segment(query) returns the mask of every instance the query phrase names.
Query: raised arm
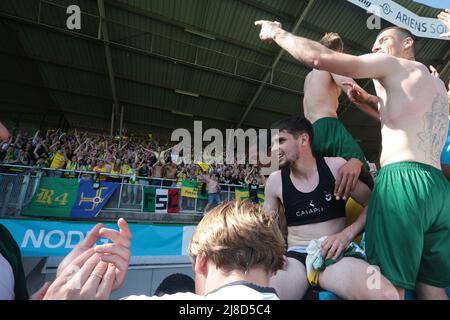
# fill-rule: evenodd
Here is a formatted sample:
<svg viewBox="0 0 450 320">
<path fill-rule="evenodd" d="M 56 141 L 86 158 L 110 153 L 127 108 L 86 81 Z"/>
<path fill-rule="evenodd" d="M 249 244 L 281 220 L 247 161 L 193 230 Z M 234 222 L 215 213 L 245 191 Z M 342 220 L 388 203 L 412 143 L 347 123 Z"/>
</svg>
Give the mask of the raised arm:
<svg viewBox="0 0 450 320">
<path fill-rule="evenodd" d="M 205 174 L 201 174 L 200 176 L 199 174 L 199 178 L 201 182 L 210 183 L 211 181 L 211 177 L 210 179 L 209 175 Z"/>
<path fill-rule="evenodd" d="M 42 141 L 41 144 L 41 145 L 46 151 L 47 153 L 49 150 L 49 149 L 46 143 L 44 142 L 46 141 Z"/>
<path fill-rule="evenodd" d="M 244 180 L 245 182 L 245 183 L 249 184 L 250 182 L 249 177 L 253 174 L 254 168 L 250 170 L 246 176 Z"/>
<path fill-rule="evenodd" d="M 21 138 L 21 131 L 19 131 L 18 135 L 17 135 L 14 143 L 16 146 L 19 145 L 19 142 Z"/>
<path fill-rule="evenodd" d="M 338 75 L 332 74 L 333 78 L 337 84 L 347 95 L 350 101 L 357 107 L 362 111 L 370 116 L 375 120 L 380 121 L 380 116 L 378 110 L 379 97 L 375 96 L 368 93 L 362 88 L 351 78 L 345 77 Z"/>
<path fill-rule="evenodd" d="M 439 36 L 442 37 L 450 37 L 450 9 L 446 9 L 445 11 L 440 12 L 438 16 L 437 16 L 440 21 L 447 26 L 448 32 L 443 33 Z"/>
<path fill-rule="evenodd" d="M 38 137 L 40 130 L 37 130 L 35 133 L 34 137 L 33 138 L 34 141 L 36 141 Z"/>
<path fill-rule="evenodd" d="M 119 143 L 119 151 L 121 151 L 128 145 L 129 141 L 127 141 L 121 148 Z"/>
<path fill-rule="evenodd" d="M 55 152 L 58 150 L 55 150 L 55 148 L 58 143 L 58 141 L 57 141 L 51 145 L 49 149 Z"/>
<path fill-rule="evenodd" d="M 154 154 L 154 151 L 150 149 L 148 149 L 142 146 L 140 146 L 141 149 L 148 152 L 149 153 Z"/>
<path fill-rule="evenodd" d="M 40 157 L 39 156 L 37 152 L 41 146 L 41 143 L 38 143 L 35 148 L 33 152 L 34 155 L 36 160 Z"/>
<path fill-rule="evenodd" d="M 282 29 L 281 24 L 277 22 L 273 22 L 264 20 L 254 22 L 256 26 L 261 26 L 260 39 L 268 43 L 275 41 L 280 47 L 288 52 L 296 59 L 314 69 L 323 70 L 333 73 L 357 79 L 364 78 L 381 79 L 391 74 L 396 73 L 401 67 L 397 59 L 381 53 L 356 56 L 337 52 L 327 48 L 319 43 L 308 39 L 296 36 Z"/>
<path fill-rule="evenodd" d="M 80 144 L 79 145 L 75 151 L 72 153 L 77 154 L 79 154 L 77 153 L 81 150 L 82 146 L 86 143 L 84 142 Z"/>
<path fill-rule="evenodd" d="M 164 154 L 174 148 L 172 147 L 170 147 L 166 149 L 161 152 L 161 155 L 165 155 Z"/>
</svg>

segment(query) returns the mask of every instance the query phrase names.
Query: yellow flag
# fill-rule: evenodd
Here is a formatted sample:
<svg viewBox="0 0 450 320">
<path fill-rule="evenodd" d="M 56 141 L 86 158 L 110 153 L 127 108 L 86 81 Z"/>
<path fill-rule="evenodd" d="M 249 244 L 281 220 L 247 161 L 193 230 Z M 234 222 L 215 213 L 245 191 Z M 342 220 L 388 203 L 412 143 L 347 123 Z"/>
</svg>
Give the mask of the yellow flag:
<svg viewBox="0 0 450 320">
<path fill-rule="evenodd" d="M 207 163 L 203 162 L 199 162 L 201 161 L 197 162 L 197 163 L 201 168 L 203 171 L 207 173 L 209 168 L 209 165 Z"/>
</svg>

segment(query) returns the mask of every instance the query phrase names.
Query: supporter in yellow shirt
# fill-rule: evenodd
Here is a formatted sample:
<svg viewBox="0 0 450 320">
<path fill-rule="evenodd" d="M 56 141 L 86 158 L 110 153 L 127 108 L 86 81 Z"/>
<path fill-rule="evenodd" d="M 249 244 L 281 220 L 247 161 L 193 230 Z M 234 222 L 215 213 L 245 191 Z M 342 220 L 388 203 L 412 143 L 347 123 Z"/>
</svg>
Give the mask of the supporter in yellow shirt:
<svg viewBox="0 0 450 320">
<path fill-rule="evenodd" d="M 70 172 L 66 172 L 64 175 L 68 178 L 75 178 L 76 176 L 76 174 L 75 170 L 77 170 L 79 166 L 79 164 L 76 156 L 73 156 L 71 160 L 67 160 L 67 162 L 65 168 L 67 170 L 71 170 Z"/>
<path fill-rule="evenodd" d="M 99 160 L 97 164 L 98 165 L 94 167 L 93 171 L 97 173 L 100 173 L 99 177 L 99 181 L 105 181 L 107 178 L 107 176 L 103 175 L 100 174 L 103 173 L 109 173 L 107 168 L 103 160 Z"/>
<path fill-rule="evenodd" d="M 124 162 L 121 167 L 120 173 L 124 175 L 131 175 L 132 173 L 131 166 L 129 164 L 129 160 L 127 159 L 125 159 Z"/>
<path fill-rule="evenodd" d="M 51 161 L 50 168 L 53 169 L 63 169 L 67 160 L 66 155 L 63 148 L 58 148 Z M 62 172 L 58 171 L 49 171 L 48 174 L 49 176 L 58 177 L 62 177 Z"/>
<path fill-rule="evenodd" d="M 187 175 L 184 168 L 177 174 L 177 180 L 176 184 L 181 187 L 182 186 L 182 182 L 183 180 L 187 180 Z"/>
<path fill-rule="evenodd" d="M 120 159 L 116 159 L 114 163 L 111 163 L 111 172 L 110 180 L 115 182 L 119 182 L 121 181 L 121 177 L 119 175 L 122 171 L 121 161 Z"/>
<path fill-rule="evenodd" d="M 51 163 L 50 168 L 55 169 L 63 169 L 66 162 L 67 159 L 65 157 L 64 151 L 61 149 L 55 153 Z"/>
</svg>

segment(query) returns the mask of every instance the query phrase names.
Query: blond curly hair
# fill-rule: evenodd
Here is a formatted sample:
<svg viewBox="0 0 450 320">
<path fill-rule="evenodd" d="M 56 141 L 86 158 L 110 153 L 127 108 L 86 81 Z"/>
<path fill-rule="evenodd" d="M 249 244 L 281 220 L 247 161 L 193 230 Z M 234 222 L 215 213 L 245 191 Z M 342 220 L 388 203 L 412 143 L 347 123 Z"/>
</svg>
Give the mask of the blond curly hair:
<svg viewBox="0 0 450 320">
<path fill-rule="evenodd" d="M 255 267 L 263 268 L 267 273 L 274 273 L 283 267 L 284 240 L 275 217 L 261 209 L 259 205 L 246 201 L 230 201 L 216 207 L 207 213 L 198 225 L 189 246 L 189 255 L 194 265 L 196 257 L 201 256 L 215 264 L 219 268 L 227 272 L 238 270 L 244 272 Z"/>
</svg>

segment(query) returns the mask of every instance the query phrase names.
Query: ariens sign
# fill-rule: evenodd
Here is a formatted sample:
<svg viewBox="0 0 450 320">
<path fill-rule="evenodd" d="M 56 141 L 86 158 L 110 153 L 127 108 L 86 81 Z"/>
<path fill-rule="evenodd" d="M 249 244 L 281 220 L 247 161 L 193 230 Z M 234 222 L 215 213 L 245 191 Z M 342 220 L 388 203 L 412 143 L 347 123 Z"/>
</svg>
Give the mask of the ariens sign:
<svg viewBox="0 0 450 320">
<path fill-rule="evenodd" d="M 357 6 L 395 25 L 409 30 L 415 35 L 419 37 L 446 40 L 450 40 L 449 38 L 441 38 L 440 34 L 447 32 L 447 27 L 436 18 L 421 17 L 394 2 L 390 0 L 346 0 Z"/>
</svg>

